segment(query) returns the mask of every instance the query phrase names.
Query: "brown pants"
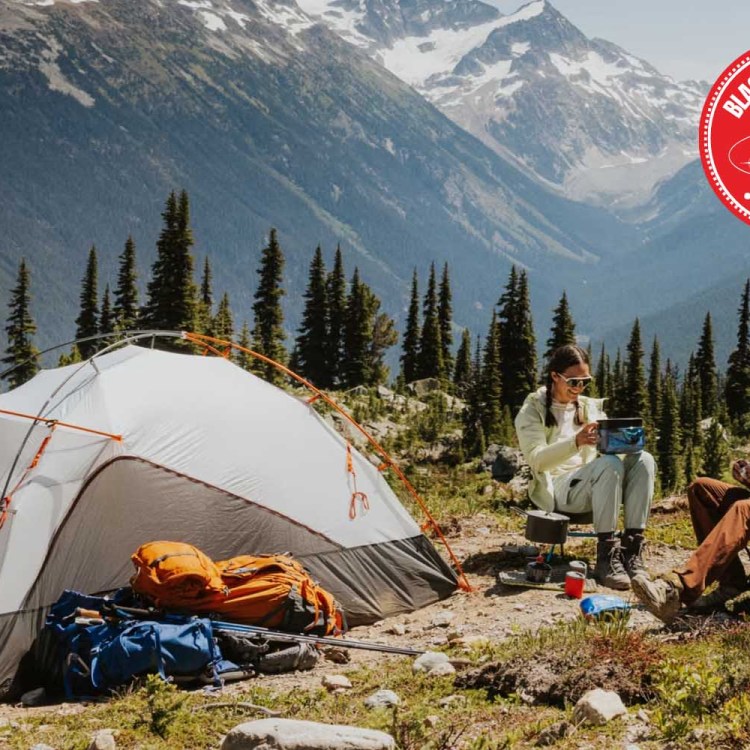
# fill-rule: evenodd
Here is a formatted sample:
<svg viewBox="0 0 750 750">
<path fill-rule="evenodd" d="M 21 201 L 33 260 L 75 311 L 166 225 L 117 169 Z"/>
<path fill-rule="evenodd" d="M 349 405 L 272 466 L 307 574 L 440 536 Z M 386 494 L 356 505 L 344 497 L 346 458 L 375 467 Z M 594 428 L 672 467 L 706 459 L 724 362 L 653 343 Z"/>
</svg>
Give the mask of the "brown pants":
<svg viewBox="0 0 750 750">
<path fill-rule="evenodd" d="M 699 597 L 708 585 L 715 581 L 742 589 L 746 588 L 746 577 L 738 553 L 747 545 L 750 538 L 750 491 L 743 487 L 730 485 L 710 478 L 700 478 L 688 488 L 688 497 L 692 523 L 699 546 L 689 558 L 684 568 L 677 572 L 685 587 L 680 599 L 688 605 Z"/>
</svg>

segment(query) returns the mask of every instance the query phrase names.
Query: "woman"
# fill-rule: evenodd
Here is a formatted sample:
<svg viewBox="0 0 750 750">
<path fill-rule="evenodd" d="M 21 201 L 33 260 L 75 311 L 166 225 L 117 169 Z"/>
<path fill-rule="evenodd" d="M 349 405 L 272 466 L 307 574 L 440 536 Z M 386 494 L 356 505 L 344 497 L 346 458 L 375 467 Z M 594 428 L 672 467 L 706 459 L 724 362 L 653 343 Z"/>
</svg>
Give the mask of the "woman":
<svg viewBox="0 0 750 750">
<path fill-rule="evenodd" d="M 644 451 L 621 458 L 613 455 L 596 455 L 597 420 L 607 418 L 602 409 L 603 399 L 586 398 L 582 393 L 592 380 L 587 353 L 578 346 L 566 345 L 555 350 L 549 360 L 545 385 L 527 397 L 515 420 L 520 447 L 533 472 L 529 492 L 531 501 L 542 510 L 573 514 L 593 512 L 593 522 L 598 539 L 594 577 L 605 586 L 622 590 L 630 588 L 630 578 L 645 571 L 643 560 L 644 532 L 653 496 L 655 464 L 651 455 Z M 621 542 L 616 535 L 621 504 L 624 506 L 624 535 Z"/>
</svg>

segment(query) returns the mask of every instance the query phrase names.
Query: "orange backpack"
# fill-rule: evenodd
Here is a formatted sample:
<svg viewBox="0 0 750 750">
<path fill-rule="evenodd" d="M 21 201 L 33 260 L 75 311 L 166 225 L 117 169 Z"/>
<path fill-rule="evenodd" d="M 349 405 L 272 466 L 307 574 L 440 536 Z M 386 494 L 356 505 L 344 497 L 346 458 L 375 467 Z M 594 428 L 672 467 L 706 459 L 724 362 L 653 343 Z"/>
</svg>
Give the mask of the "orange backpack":
<svg viewBox="0 0 750 750">
<path fill-rule="evenodd" d="M 288 555 L 242 556 L 215 563 L 191 545 L 160 542 L 144 545 L 131 557 L 138 570 L 131 580 L 132 590 L 153 600 L 158 606 L 201 614 L 209 614 L 235 622 L 297 632 L 303 631 L 323 635 L 342 632 L 346 629 L 344 616 L 331 594 L 317 584 L 301 564 Z M 200 579 L 195 568 L 204 563 L 202 572 L 211 571 L 212 575 L 205 575 L 203 589 L 195 588 Z M 183 560 L 190 569 L 183 580 L 176 570 Z M 171 554 L 161 545 L 174 545 Z M 187 555 L 185 548 L 192 550 L 198 555 Z"/>
</svg>

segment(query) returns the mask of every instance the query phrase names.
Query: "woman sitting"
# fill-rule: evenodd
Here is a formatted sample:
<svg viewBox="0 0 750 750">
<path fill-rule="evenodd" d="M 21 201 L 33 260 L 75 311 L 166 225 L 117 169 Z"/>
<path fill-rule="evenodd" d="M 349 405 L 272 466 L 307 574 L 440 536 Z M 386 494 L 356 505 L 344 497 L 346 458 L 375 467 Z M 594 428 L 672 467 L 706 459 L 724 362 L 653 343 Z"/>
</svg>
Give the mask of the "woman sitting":
<svg viewBox="0 0 750 750">
<path fill-rule="evenodd" d="M 539 509 L 570 514 L 593 513 L 593 523 L 598 538 L 594 576 L 604 586 L 622 590 L 630 588 L 630 579 L 646 570 L 643 561 L 644 535 L 653 496 L 655 469 L 654 458 L 645 451 L 627 455 L 622 459 L 615 455 L 596 455 L 597 420 L 607 418 L 602 409 L 603 399 L 586 398 L 582 393 L 592 380 L 587 353 L 578 346 L 566 345 L 555 350 L 549 360 L 545 385 L 527 397 L 515 420 L 520 447 L 533 472 L 529 488 L 530 499 Z M 621 544 L 616 534 L 621 505 L 624 506 L 624 533 Z"/>
</svg>

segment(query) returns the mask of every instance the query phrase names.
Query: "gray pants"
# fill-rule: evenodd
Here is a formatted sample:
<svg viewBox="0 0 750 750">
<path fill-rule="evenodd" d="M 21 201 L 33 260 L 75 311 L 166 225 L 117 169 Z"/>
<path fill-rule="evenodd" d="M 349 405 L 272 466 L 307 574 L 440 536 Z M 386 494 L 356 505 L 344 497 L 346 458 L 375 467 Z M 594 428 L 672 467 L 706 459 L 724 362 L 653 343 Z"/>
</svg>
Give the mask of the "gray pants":
<svg viewBox="0 0 750 750">
<path fill-rule="evenodd" d="M 646 527 L 654 491 L 655 463 L 650 453 L 644 451 L 639 453 L 627 455 L 622 459 L 614 455 L 603 455 L 578 469 L 554 480 L 555 498 L 555 509 L 563 513 L 582 513 L 593 512 L 593 523 L 596 533 L 614 532 L 617 528 L 620 510 L 620 506 L 624 504 L 624 529 L 642 529 Z"/>
</svg>

